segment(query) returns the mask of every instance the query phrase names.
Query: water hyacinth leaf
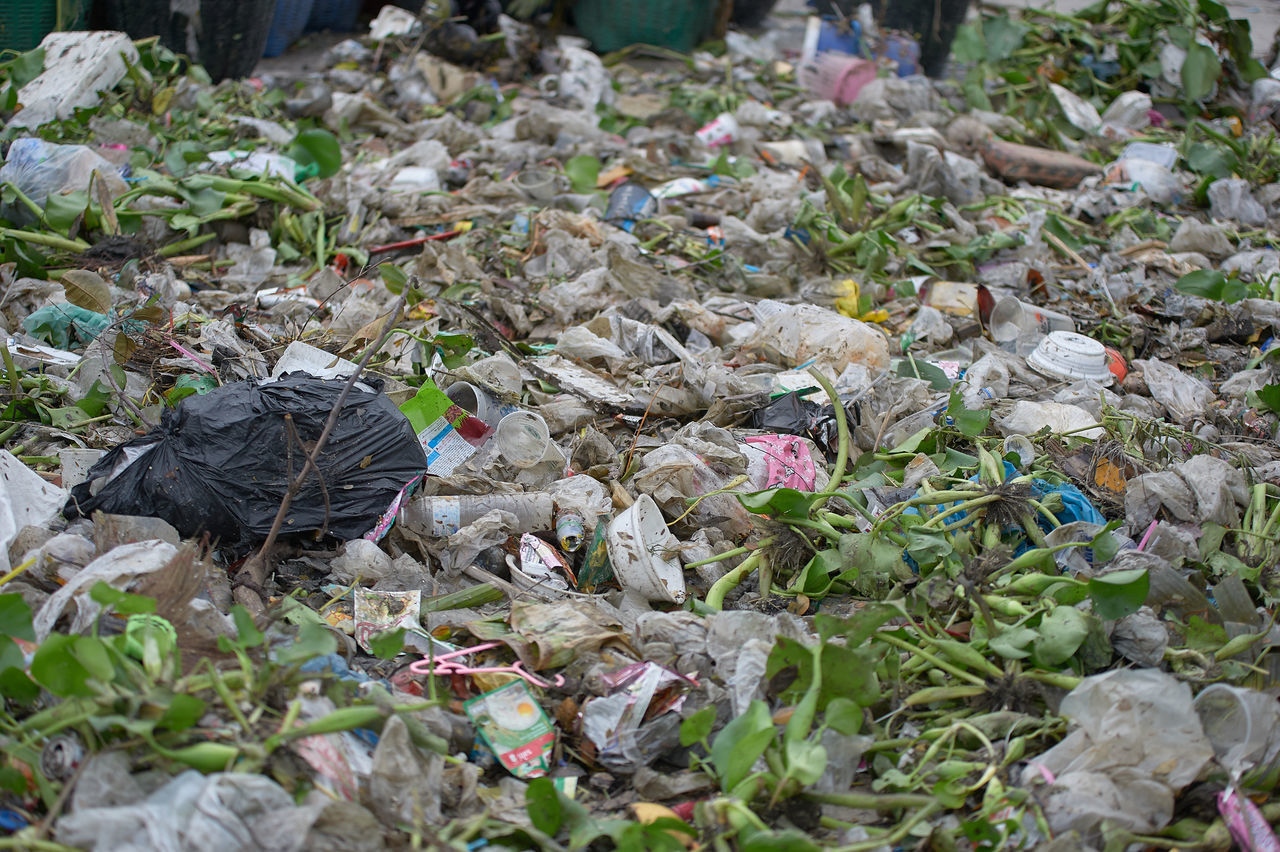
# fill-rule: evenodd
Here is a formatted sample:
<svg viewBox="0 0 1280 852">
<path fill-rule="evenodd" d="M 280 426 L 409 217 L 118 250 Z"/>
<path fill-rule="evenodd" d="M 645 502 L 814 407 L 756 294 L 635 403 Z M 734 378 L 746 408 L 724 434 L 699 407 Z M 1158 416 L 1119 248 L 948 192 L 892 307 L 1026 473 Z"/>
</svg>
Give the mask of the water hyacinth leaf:
<svg viewBox="0 0 1280 852">
<path fill-rule="evenodd" d="M 102 606 L 112 608 L 117 614 L 126 615 L 152 613 L 156 610 L 156 599 L 119 590 L 100 580 L 90 590 L 90 598 Z"/>
<path fill-rule="evenodd" d="M 707 705 L 682 721 L 680 728 L 680 742 L 683 747 L 687 747 L 705 740 L 710 734 L 716 720 L 716 708 L 712 705 Z"/>
<path fill-rule="evenodd" d="M 600 163 L 597 158 L 589 155 L 578 155 L 568 160 L 565 164 L 565 172 L 570 181 L 573 192 L 579 194 L 587 194 L 595 191 L 600 169 Z"/>
<path fill-rule="evenodd" d="M 20 593 L 0 594 L 0 635 L 31 641 L 35 640 L 32 622 L 32 612 Z"/>
<path fill-rule="evenodd" d="M 316 177 L 327 178 L 337 173 L 341 167 L 342 159 L 341 146 L 336 136 L 329 131 L 321 128 L 313 128 L 299 132 L 287 154 L 304 169 L 314 166 Z"/>
<path fill-rule="evenodd" d="M 757 699 L 752 701 L 746 712 L 732 720 L 721 730 L 712 744 L 711 759 L 724 791 L 732 790 L 746 778 L 755 762 L 762 756 L 777 735 L 768 707 L 763 701 Z"/>
<path fill-rule="evenodd" d="M 1183 92 L 1187 99 L 1193 101 L 1200 101 L 1206 98 L 1213 90 L 1221 74 L 1221 63 L 1214 49 L 1198 42 L 1194 42 L 1187 48 L 1187 55 L 1181 70 Z"/>
<path fill-rule="evenodd" d="M 404 643 L 405 628 L 401 627 L 393 630 L 382 631 L 370 637 L 368 641 L 369 646 L 376 658 L 385 660 L 392 659 L 402 651 Z"/>
<path fill-rule="evenodd" d="M 34 655 L 30 668 L 32 677 L 51 693 L 59 697 L 81 696 L 86 697 L 93 696 L 96 691 L 87 683 L 93 675 L 78 658 L 75 652 L 76 637 L 55 633 L 46 638 Z"/>
<path fill-rule="evenodd" d="M 531 780 L 526 791 L 526 810 L 534 827 L 552 838 L 559 832 L 564 820 L 564 811 L 557 791 L 552 780 L 546 777 Z"/>
<path fill-rule="evenodd" d="M 11 701 L 21 704 L 28 705 L 32 704 L 41 696 L 41 688 L 19 668 L 11 667 L 0 667 L 0 695 L 4 696 Z"/>
<path fill-rule="evenodd" d="M 1259 402 L 1264 406 L 1273 412 L 1280 413 L 1280 384 L 1269 384 L 1260 389 L 1256 392 Z"/>
<path fill-rule="evenodd" d="M 808 739 L 799 739 L 786 742 L 784 751 L 788 774 L 805 786 L 815 783 L 822 775 L 826 768 L 828 756 L 825 748 L 820 744 Z"/>
<path fill-rule="evenodd" d="M 1007 659 L 1024 659 L 1030 656 L 1031 652 L 1027 647 L 1040 637 L 1036 630 L 1026 627 L 1014 627 L 1003 631 L 988 640 L 988 649 Z"/>
<path fill-rule="evenodd" d="M 925 530 L 915 526 L 907 532 L 907 553 L 914 559 L 922 565 L 932 565 L 945 558 L 953 552 L 953 546 L 945 534 L 939 530 Z"/>
<path fill-rule="evenodd" d="M 180 693 L 173 696 L 164 713 L 156 723 L 157 727 L 161 727 L 178 733 L 194 726 L 204 713 L 206 705 L 202 699 L 194 696 Z"/>
<path fill-rule="evenodd" d="M 1088 623 L 1084 614 L 1077 609 L 1061 606 L 1056 608 L 1042 619 L 1033 648 L 1036 659 L 1044 665 L 1050 667 L 1058 666 L 1074 655 L 1088 634 Z"/>
<path fill-rule="evenodd" d="M 841 696 L 837 696 L 831 700 L 826 709 L 824 718 L 826 725 L 839 733 L 849 736 L 856 735 L 861 728 L 863 717 L 863 710 L 861 706 L 848 698 Z"/>
<path fill-rule="evenodd" d="M 751 493 L 738 495 L 739 500 L 745 508 L 754 513 L 779 517 L 802 518 L 807 516 L 815 498 L 812 494 L 807 494 L 791 488 L 779 487 Z"/>
<path fill-rule="evenodd" d="M 1147 570 L 1143 568 L 1125 570 L 1091 578 L 1088 583 L 1088 594 L 1093 603 L 1095 613 L 1101 618 L 1108 620 L 1118 619 L 1136 612 L 1145 602 L 1150 587 L 1150 579 Z"/>
<path fill-rule="evenodd" d="M 1027 24 L 1008 16 L 986 18 L 982 23 L 982 33 L 986 46 L 986 59 L 993 63 L 1008 59 L 1017 49 L 1021 47 L 1030 28 Z"/>
<path fill-rule="evenodd" d="M 284 664 L 300 664 L 312 659 L 334 653 L 337 649 L 337 639 L 328 627 L 322 624 L 308 623 L 300 626 L 296 639 L 286 647 L 279 649 L 276 653 L 277 660 Z"/>
</svg>

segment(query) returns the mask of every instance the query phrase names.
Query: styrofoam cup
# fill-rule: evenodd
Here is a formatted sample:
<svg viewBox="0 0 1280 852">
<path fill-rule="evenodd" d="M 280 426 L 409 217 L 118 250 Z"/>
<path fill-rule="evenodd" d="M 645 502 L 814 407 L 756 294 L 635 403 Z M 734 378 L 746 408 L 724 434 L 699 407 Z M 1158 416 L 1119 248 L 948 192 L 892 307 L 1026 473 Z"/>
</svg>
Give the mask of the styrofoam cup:
<svg viewBox="0 0 1280 852">
<path fill-rule="evenodd" d="M 635 593 L 650 601 L 681 604 L 687 597 L 682 565 L 673 555 L 680 542 L 669 530 L 658 506 L 648 494 L 642 494 L 631 507 L 621 513 L 609 524 L 607 535 L 609 555 L 617 580 L 625 591 Z"/>
<path fill-rule="evenodd" d="M 1091 338 L 1069 331 L 1053 331 L 1044 338 L 1027 358 L 1028 365 L 1040 372 L 1052 377 L 1070 380 L 1086 379 L 1108 386 L 1116 379 L 1110 368 L 1110 360 L 1103 345 Z"/>
</svg>

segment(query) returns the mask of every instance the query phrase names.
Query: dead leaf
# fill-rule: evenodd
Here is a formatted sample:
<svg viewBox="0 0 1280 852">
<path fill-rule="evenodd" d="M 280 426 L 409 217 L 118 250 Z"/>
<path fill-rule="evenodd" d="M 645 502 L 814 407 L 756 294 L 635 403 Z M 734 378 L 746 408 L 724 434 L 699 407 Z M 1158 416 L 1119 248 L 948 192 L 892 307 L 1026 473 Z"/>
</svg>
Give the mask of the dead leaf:
<svg viewBox="0 0 1280 852">
<path fill-rule="evenodd" d="M 81 269 L 72 269 L 63 273 L 61 282 L 68 301 L 74 305 L 101 314 L 108 314 L 111 308 L 110 289 L 108 284 L 98 273 Z"/>
</svg>

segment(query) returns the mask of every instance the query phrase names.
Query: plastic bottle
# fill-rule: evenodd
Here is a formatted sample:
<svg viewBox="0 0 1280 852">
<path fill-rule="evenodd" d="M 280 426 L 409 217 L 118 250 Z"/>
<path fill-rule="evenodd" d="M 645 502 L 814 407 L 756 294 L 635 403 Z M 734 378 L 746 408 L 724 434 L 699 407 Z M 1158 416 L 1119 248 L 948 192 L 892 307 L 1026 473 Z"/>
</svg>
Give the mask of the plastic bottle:
<svg viewBox="0 0 1280 852">
<path fill-rule="evenodd" d="M 498 510 L 514 513 L 519 522 L 516 532 L 546 531 L 552 528 L 554 503 L 551 495 L 540 492 L 525 493 L 422 497 L 411 501 L 400 512 L 400 522 L 410 531 L 434 537 L 447 537 L 491 511 Z"/>
</svg>

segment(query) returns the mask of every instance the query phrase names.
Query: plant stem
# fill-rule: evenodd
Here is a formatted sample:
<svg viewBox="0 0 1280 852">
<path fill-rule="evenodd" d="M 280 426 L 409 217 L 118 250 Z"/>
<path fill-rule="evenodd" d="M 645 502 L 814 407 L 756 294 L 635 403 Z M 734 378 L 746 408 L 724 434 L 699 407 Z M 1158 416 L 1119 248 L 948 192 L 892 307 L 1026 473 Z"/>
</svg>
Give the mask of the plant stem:
<svg viewBox="0 0 1280 852">
<path fill-rule="evenodd" d="M 833 406 L 837 425 L 838 439 L 839 444 L 831 481 L 838 484 L 843 478 L 849 455 L 849 431 L 843 404 L 830 381 L 815 368 L 810 366 L 808 372 L 823 388 Z"/>
<path fill-rule="evenodd" d="M 762 557 L 762 552 L 758 548 L 738 566 L 728 572 L 716 581 L 708 591 L 704 602 L 706 606 L 716 610 L 722 610 L 724 599 L 728 592 L 737 587 L 758 565 Z"/>
</svg>

